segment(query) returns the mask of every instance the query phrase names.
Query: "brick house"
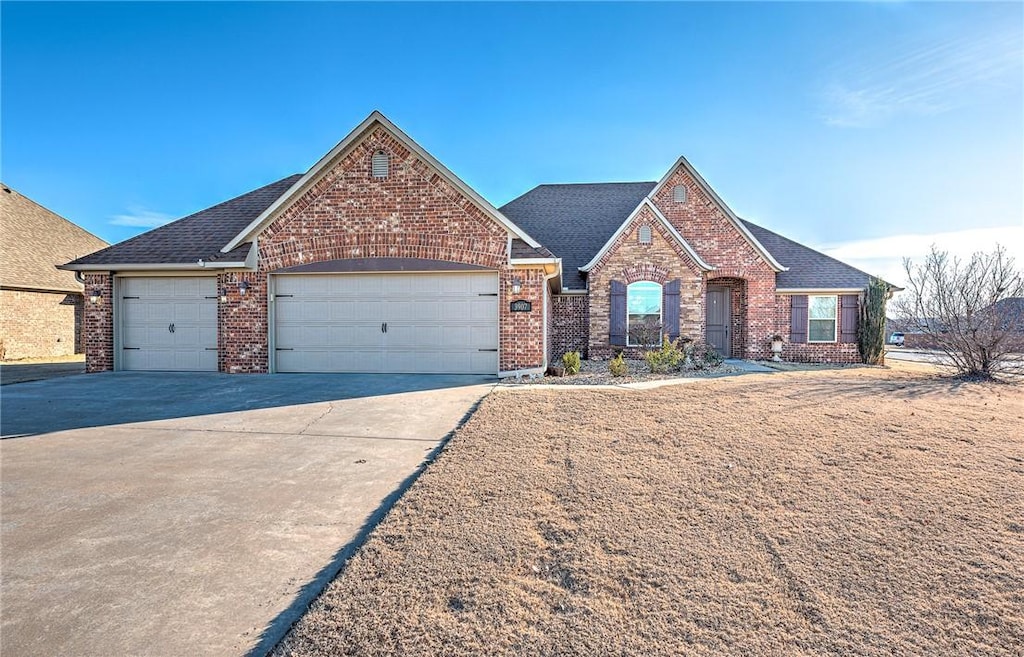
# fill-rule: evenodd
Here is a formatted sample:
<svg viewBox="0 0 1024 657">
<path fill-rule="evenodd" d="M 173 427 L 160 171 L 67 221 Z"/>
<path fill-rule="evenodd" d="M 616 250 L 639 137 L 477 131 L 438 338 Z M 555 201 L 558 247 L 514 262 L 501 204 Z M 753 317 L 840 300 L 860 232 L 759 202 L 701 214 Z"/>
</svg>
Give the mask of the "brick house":
<svg viewBox="0 0 1024 657">
<path fill-rule="evenodd" d="M 381 114 L 374 112 L 304 174 L 291 176 L 65 265 L 66 269 L 83 272 L 92 298 L 85 311 L 87 369 L 202 370 L 245 373 L 334 371 L 345 372 L 535 374 L 571 347 L 596 358 L 638 348 L 639 330 L 706 341 L 728 357 L 766 358 L 773 334 L 786 337 L 786 359 L 856 362 L 857 301 L 869 275 L 737 217 L 683 157 L 657 183 L 542 185 L 497 210 Z"/>
<path fill-rule="evenodd" d="M 71 259 L 107 246 L 105 242 L 5 185 L 0 184 L 0 216 L 3 244 L 0 254 L 0 359 L 10 360 L 66 356 L 82 352 L 83 287 L 72 272 L 60 271 L 56 268 Z"/>
</svg>

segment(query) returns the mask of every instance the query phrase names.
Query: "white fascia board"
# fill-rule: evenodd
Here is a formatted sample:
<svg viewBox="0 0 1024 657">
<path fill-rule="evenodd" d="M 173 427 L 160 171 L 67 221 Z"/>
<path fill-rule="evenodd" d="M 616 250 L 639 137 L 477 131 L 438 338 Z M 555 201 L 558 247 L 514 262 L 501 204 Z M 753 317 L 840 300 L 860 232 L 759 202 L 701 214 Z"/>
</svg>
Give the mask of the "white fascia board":
<svg viewBox="0 0 1024 657">
<path fill-rule="evenodd" d="M 155 271 L 166 270 L 180 271 L 185 270 L 191 270 L 200 271 L 205 270 L 247 268 L 247 262 L 222 262 L 197 264 L 193 263 L 116 264 L 99 264 L 61 265 L 56 268 L 71 271 L 118 271 L 151 270 Z"/>
<path fill-rule="evenodd" d="M 776 272 L 788 271 L 788 268 L 779 263 L 772 255 L 753 235 L 746 227 L 740 219 L 722 199 L 692 165 L 688 162 L 684 156 L 680 156 L 675 163 L 648 194 L 648 199 L 653 199 L 681 165 L 701 188 L 725 213 L 731 222 L 744 238 L 765 260 Z"/>
<path fill-rule="evenodd" d="M 454 186 L 474 202 L 480 210 L 503 226 L 508 232 L 523 240 L 532 247 L 540 247 L 539 243 L 503 215 L 487 201 L 442 164 L 433 157 L 376 109 L 371 114 L 306 172 L 293 186 L 266 209 L 233 239 L 220 250 L 226 253 L 251 238 L 254 233 L 258 233 L 283 207 L 287 205 L 303 190 L 316 180 L 331 163 L 342 156 L 377 122 L 381 125 L 421 159 L 434 168 Z"/>
<path fill-rule="evenodd" d="M 561 258 L 519 258 L 517 259 L 511 259 L 510 264 L 514 266 L 517 265 L 531 265 L 554 264 L 561 264 Z"/>
<path fill-rule="evenodd" d="M 613 244 L 617 241 L 645 205 L 651 208 L 652 212 L 684 250 L 703 271 L 711 271 L 715 269 L 700 257 L 657 208 L 650 197 L 645 197 L 631 213 L 596 255 L 585 265 L 578 270 L 587 273 L 598 263 L 611 248 Z"/>
<path fill-rule="evenodd" d="M 863 288 L 776 288 L 776 294 L 785 295 L 813 295 L 820 294 L 824 295 L 845 294 L 857 294 L 865 292 Z"/>
</svg>

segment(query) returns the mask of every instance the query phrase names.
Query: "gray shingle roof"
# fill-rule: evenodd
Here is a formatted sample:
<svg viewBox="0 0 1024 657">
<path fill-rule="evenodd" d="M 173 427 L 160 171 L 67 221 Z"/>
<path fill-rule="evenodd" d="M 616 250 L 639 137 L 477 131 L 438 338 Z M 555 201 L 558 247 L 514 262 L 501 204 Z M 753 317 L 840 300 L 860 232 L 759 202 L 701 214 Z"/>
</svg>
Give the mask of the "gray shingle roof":
<svg viewBox="0 0 1024 657">
<path fill-rule="evenodd" d="M 70 259 L 89 253 L 106 246 L 106 242 L 5 185 L 0 184 L 0 223 L 2 227 L 0 254 L 0 284 L 9 287 L 67 292 L 81 292 L 84 287 L 75 280 L 73 272 L 61 271 L 55 268 Z"/>
<path fill-rule="evenodd" d="M 568 289 L 586 289 L 585 279 L 579 271 L 603 246 L 627 217 L 654 186 L 655 182 L 628 183 L 545 184 L 537 187 L 500 208 L 501 213 L 563 260 L 563 286 Z"/>
<path fill-rule="evenodd" d="M 541 185 L 503 206 L 500 211 L 563 260 L 563 282 L 567 289 L 585 289 L 586 281 L 577 269 L 586 264 L 596 255 L 625 219 L 657 183 L 651 182 Z M 777 274 L 777 287 L 782 288 L 861 288 L 867 285 L 869 274 L 745 220 L 745 225 L 771 255 L 790 270 Z"/>
<path fill-rule="evenodd" d="M 742 221 L 761 244 L 783 265 L 788 267 L 788 271 L 779 272 L 776 277 L 776 286 L 783 289 L 790 288 L 824 289 L 833 288 L 865 288 L 871 276 L 860 270 L 748 221 Z"/>
<path fill-rule="evenodd" d="M 76 260 L 68 264 L 112 265 L 123 264 L 194 264 L 199 260 L 228 262 L 244 260 L 251 246 L 246 242 L 225 255 L 219 250 L 246 227 L 300 178 L 302 174 L 296 174 L 170 223 Z"/>
</svg>

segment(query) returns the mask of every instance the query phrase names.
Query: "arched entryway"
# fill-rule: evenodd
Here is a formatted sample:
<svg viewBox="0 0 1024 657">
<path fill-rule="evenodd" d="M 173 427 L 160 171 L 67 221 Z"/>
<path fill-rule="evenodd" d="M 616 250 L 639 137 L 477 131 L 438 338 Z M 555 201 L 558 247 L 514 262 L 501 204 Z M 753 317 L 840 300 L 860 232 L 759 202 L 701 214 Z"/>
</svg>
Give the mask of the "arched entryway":
<svg viewBox="0 0 1024 657">
<path fill-rule="evenodd" d="M 707 343 L 725 358 L 740 358 L 744 354 L 746 339 L 745 331 L 746 283 L 744 279 L 728 277 L 709 278 L 706 287 L 705 310 L 705 338 Z"/>
</svg>

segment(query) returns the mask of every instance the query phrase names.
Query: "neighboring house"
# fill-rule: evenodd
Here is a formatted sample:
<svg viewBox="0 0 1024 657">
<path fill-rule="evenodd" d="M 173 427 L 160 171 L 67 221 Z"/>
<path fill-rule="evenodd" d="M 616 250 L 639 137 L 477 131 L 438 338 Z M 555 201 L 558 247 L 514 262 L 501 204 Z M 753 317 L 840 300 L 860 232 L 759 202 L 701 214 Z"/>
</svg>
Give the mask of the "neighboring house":
<svg viewBox="0 0 1024 657">
<path fill-rule="evenodd" d="M 454 372 L 508 375 L 538 373 L 567 349 L 581 349 L 591 357 L 605 357 L 620 349 L 635 350 L 638 326 L 707 342 L 729 357 L 768 358 L 775 333 L 786 338 L 784 357 L 793 360 L 856 362 L 857 297 L 869 281 L 869 275 L 735 216 L 685 159 L 680 158 L 659 182 L 540 186 L 497 210 L 378 112 L 374 112 L 305 174 L 294 175 L 67 264 L 64 268 L 83 272 L 96 303 L 86 307 L 88 369 L 218 370 L 225 372 Z"/>
<path fill-rule="evenodd" d="M 1009 297 L 1000 300 L 992 304 L 982 312 L 992 313 L 995 319 L 995 326 L 999 329 L 1014 333 L 1024 333 L 1024 297 Z"/>
<path fill-rule="evenodd" d="M 0 220 L 3 246 L 0 250 L 0 359 L 15 359 L 64 356 L 82 352 L 82 335 L 83 285 L 77 281 L 73 272 L 57 270 L 57 266 L 106 246 L 105 242 L 5 185 L 0 184 Z"/>
</svg>

